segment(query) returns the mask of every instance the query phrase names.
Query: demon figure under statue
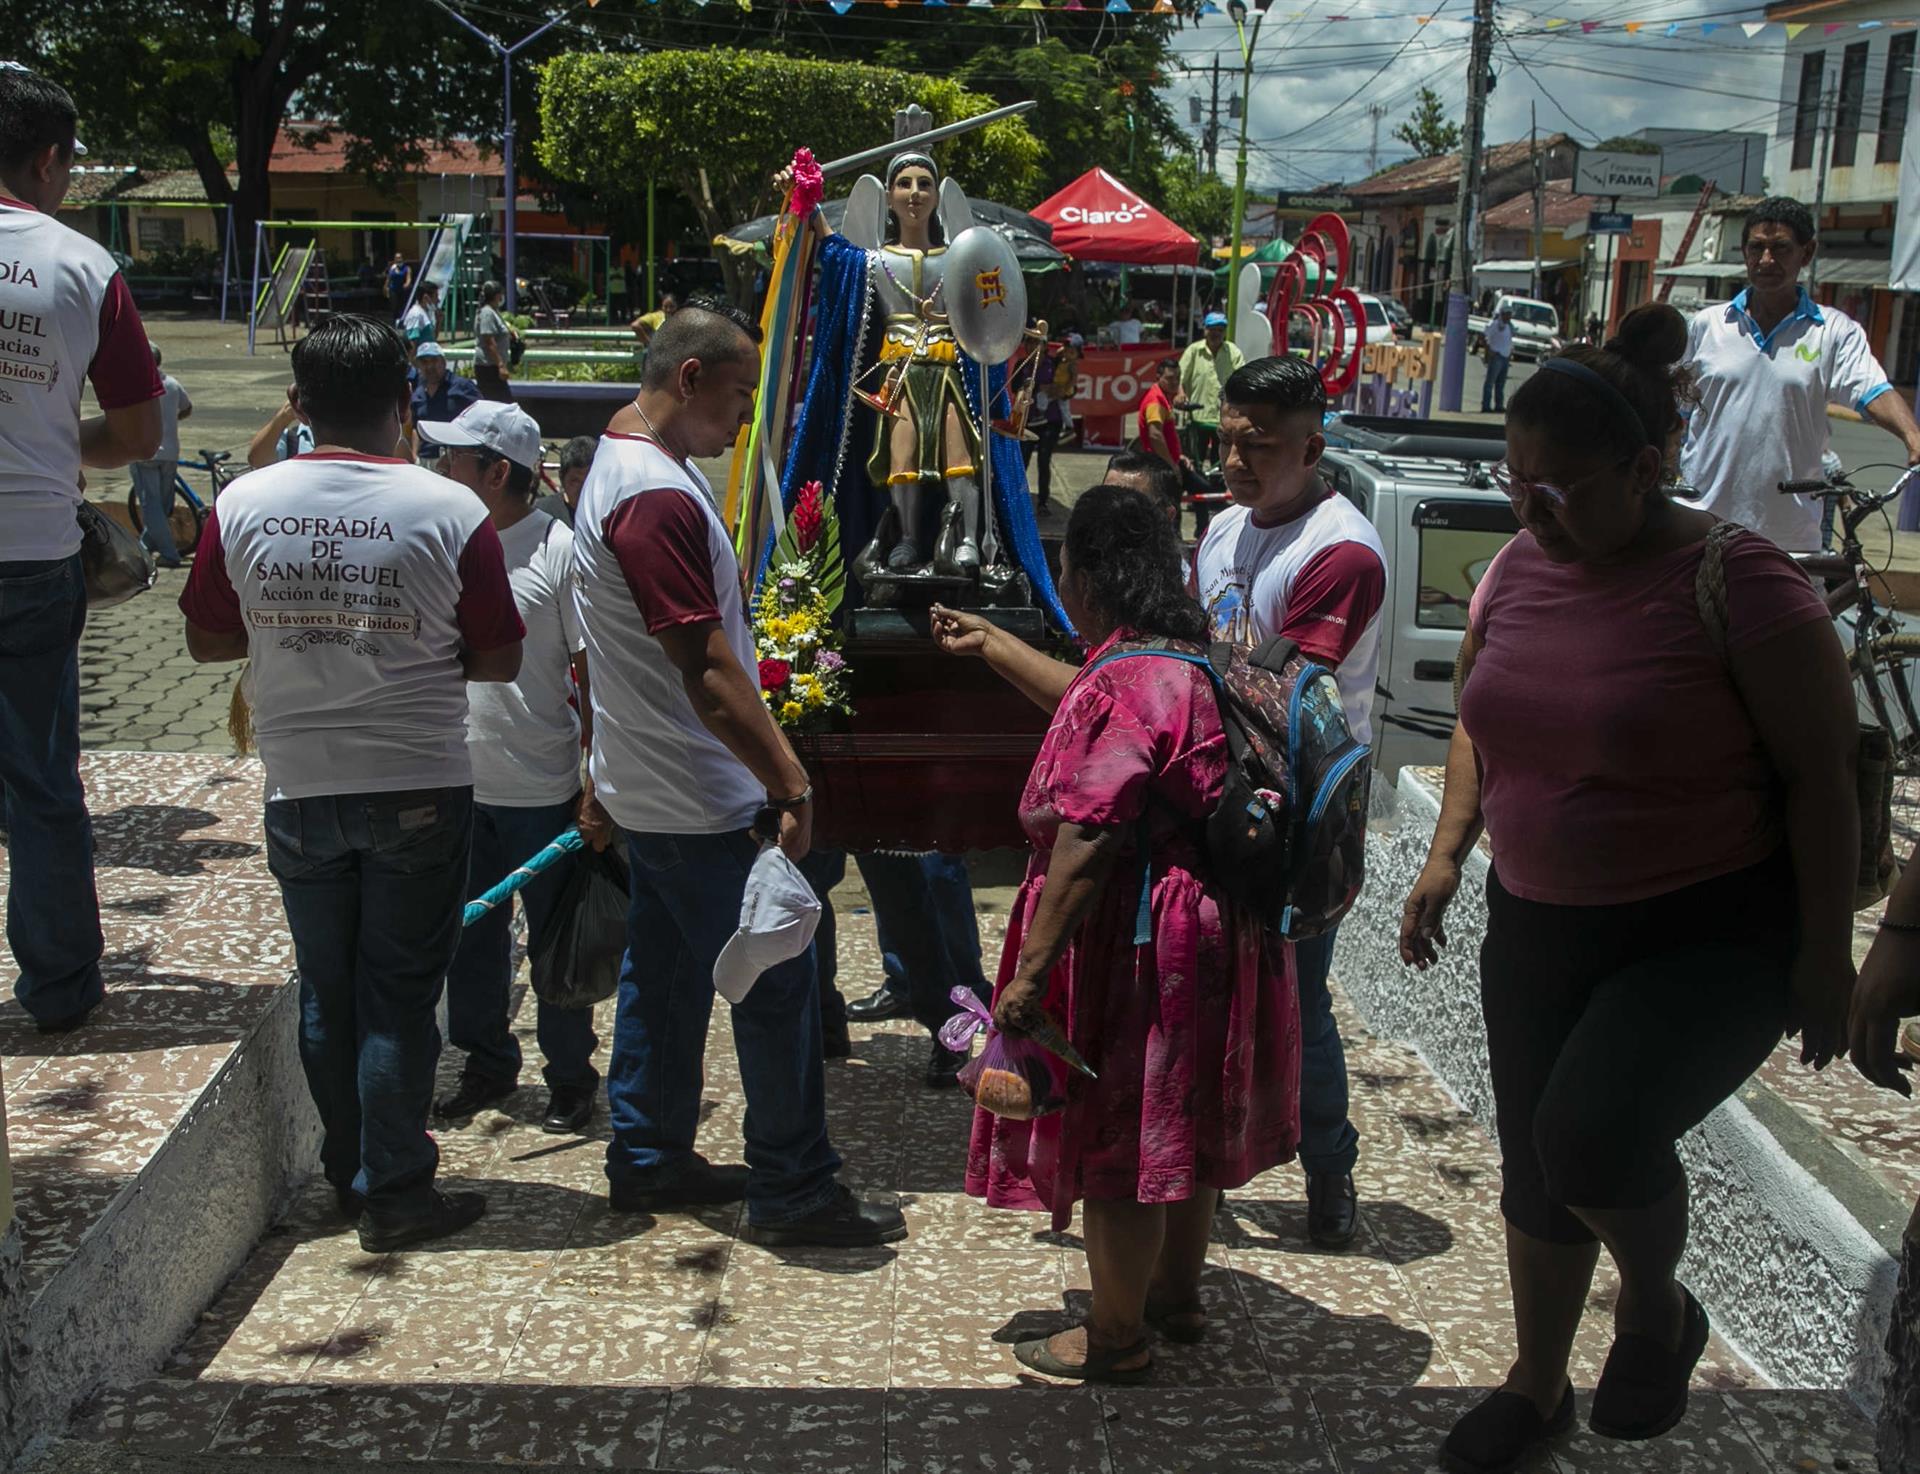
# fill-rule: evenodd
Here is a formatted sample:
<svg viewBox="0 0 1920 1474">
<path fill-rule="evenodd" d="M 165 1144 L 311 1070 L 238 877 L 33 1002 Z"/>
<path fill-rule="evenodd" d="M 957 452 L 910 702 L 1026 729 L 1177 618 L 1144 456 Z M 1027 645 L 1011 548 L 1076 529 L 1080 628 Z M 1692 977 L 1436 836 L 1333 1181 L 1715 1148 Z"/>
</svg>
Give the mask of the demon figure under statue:
<svg viewBox="0 0 1920 1474">
<path fill-rule="evenodd" d="M 1000 234 L 973 223 L 971 204 L 954 180 L 941 183 L 932 156 L 907 144 L 889 163 L 884 180 L 862 175 L 850 193 L 842 232 L 831 234 L 817 209 L 810 221 L 820 240 L 811 369 L 781 483 L 788 502 L 806 482 L 819 480 L 834 495 L 853 573 L 869 605 L 921 607 L 932 600 L 973 605 L 1025 605 L 1037 599 L 1065 626 L 1040 547 L 1018 438 L 992 431 L 990 421 L 1009 417 L 1005 369 L 1024 333 L 1025 289 L 1012 248 Z"/>
</svg>

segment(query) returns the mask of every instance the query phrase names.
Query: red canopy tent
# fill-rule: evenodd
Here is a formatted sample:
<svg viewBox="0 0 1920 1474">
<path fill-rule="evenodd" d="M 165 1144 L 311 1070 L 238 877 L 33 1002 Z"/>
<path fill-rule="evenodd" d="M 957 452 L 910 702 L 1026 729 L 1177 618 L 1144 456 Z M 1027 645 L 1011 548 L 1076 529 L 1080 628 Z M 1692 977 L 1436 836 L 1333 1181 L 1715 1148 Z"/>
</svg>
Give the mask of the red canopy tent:
<svg viewBox="0 0 1920 1474">
<path fill-rule="evenodd" d="M 1199 242 L 1138 196 L 1129 186 L 1103 169 L 1094 168 L 1030 211 L 1051 226 L 1054 247 L 1079 261 L 1140 265 L 1193 265 L 1197 259 Z"/>
</svg>

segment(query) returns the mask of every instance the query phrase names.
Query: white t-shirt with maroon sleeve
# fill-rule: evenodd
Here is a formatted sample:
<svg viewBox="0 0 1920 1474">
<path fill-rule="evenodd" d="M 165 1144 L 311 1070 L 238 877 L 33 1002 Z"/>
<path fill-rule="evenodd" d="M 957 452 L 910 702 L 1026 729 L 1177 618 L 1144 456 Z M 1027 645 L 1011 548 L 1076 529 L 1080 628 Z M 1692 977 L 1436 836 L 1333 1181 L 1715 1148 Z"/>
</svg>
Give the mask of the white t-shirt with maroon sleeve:
<svg viewBox="0 0 1920 1474">
<path fill-rule="evenodd" d="M 645 437 L 610 432 L 603 436 L 576 508 L 574 552 L 575 597 L 585 644 L 594 716 L 590 771 L 596 796 L 621 827 L 641 833 L 708 834 L 747 829 L 767 794 L 751 773 L 695 715 L 681 679 L 656 636 L 662 629 L 695 623 L 720 623 L 734 656 L 752 681 L 757 668 L 733 545 L 705 478 Z"/>
<path fill-rule="evenodd" d="M 101 246 L 26 204 L 0 194 L 0 561 L 51 561 L 69 557 L 79 549 L 81 383 L 89 378 L 102 409 L 123 409 L 158 398 L 164 390 L 137 310 L 112 258 Z"/>
<path fill-rule="evenodd" d="M 215 633 L 248 635 L 253 729 L 266 770 L 268 799 L 465 786 L 473 781 L 467 745 L 467 690 L 459 655 L 499 648 L 523 638 L 498 536 L 477 496 L 463 486 L 402 460 L 320 451 L 259 470 L 232 483 L 210 514 L 180 606 L 190 623 Z"/>
<path fill-rule="evenodd" d="M 1369 519 L 1346 498 L 1330 491 L 1306 513 L 1288 522 L 1262 527 L 1247 507 L 1235 506 L 1213 519 L 1195 557 L 1195 588 L 1217 639 L 1251 646 L 1277 634 L 1293 640 L 1302 650 L 1334 669 L 1349 727 L 1358 741 L 1371 744 L 1371 708 L 1375 690 L 1386 589 L 1386 562 L 1383 544 Z"/>
</svg>

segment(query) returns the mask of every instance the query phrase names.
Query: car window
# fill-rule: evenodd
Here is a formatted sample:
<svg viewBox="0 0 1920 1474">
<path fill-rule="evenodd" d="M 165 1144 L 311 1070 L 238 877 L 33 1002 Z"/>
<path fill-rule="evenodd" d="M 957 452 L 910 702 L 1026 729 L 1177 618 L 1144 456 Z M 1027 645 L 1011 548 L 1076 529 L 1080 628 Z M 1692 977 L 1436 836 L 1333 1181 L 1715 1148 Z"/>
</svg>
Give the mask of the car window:
<svg viewBox="0 0 1920 1474">
<path fill-rule="evenodd" d="M 1388 320 L 1385 310 L 1377 300 L 1362 300 L 1368 323 L 1375 326 L 1387 324 Z"/>
<path fill-rule="evenodd" d="M 1422 628 L 1465 630 L 1470 598 L 1493 558 L 1512 537 L 1518 525 L 1509 505 L 1489 502 L 1436 500 L 1422 503 L 1415 511 L 1414 523 L 1419 535 L 1419 571 L 1415 623 Z"/>
<path fill-rule="evenodd" d="M 1544 304 L 1515 302 L 1509 304 L 1516 319 L 1543 326 L 1552 326 L 1554 319 L 1554 310 Z"/>
</svg>

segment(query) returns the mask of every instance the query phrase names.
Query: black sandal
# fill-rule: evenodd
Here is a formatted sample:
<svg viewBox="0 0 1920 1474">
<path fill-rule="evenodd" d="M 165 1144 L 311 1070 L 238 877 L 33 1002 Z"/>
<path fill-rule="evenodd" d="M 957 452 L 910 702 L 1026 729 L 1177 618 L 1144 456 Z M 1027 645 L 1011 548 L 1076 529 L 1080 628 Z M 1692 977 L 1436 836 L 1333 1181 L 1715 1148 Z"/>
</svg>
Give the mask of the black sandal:
<svg viewBox="0 0 1920 1474">
<path fill-rule="evenodd" d="M 1692 1372 L 1706 1349 L 1710 1335 L 1709 1317 L 1694 1296 L 1682 1285 L 1685 1307 L 1680 1346 L 1676 1351 L 1647 1336 L 1630 1333 L 1619 1336 L 1610 1351 L 1592 1401 L 1588 1425 L 1600 1436 L 1623 1441 L 1642 1441 L 1661 1436 L 1678 1424 L 1686 1413 Z"/>
<path fill-rule="evenodd" d="M 1570 1430 L 1575 1418 L 1574 1394 L 1570 1382 L 1552 1418 L 1542 1418 L 1532 1401 L 1523 1395 L 1505 1390 L 1497 1391 L 1470 1410 L 1450 1431 L 1438 1455 L 1439 1465 L 1450 1474 L 1511 1474 L 1537 1446 Z"/>
<path fill-rule="evenodd" d="M 1208 1312 L 1203 1303 L 1196 1299 L 1189 1302 L 1161 1306 L 1149 1301 L 1144 1311 L 1144 1320 L 1167 1341 L 1185 1345 L 1199 1344 L 1205 1340 L 1208 1327 Z"/>
<path fill-rule="evenodd" d="M 1063 1361 L 1048 1349 L 1049 1336 L 1016 1343 L 1013 1354 L 1022 1365 L 1049 1377 L 1123 1386 L 1138 1385 L 1147 1381 L 1153 1370 L 1152 1356 L 1138 1367 L 1122 1367 L 1118 1364 L 1148 1351 L 1148 1340 L 1143 1337 L 1126 1347 L 1108 1351 L 1094 1351 L 1091 1346 L 1083 1363 L 1071 1364 Z"/>
</svg>

